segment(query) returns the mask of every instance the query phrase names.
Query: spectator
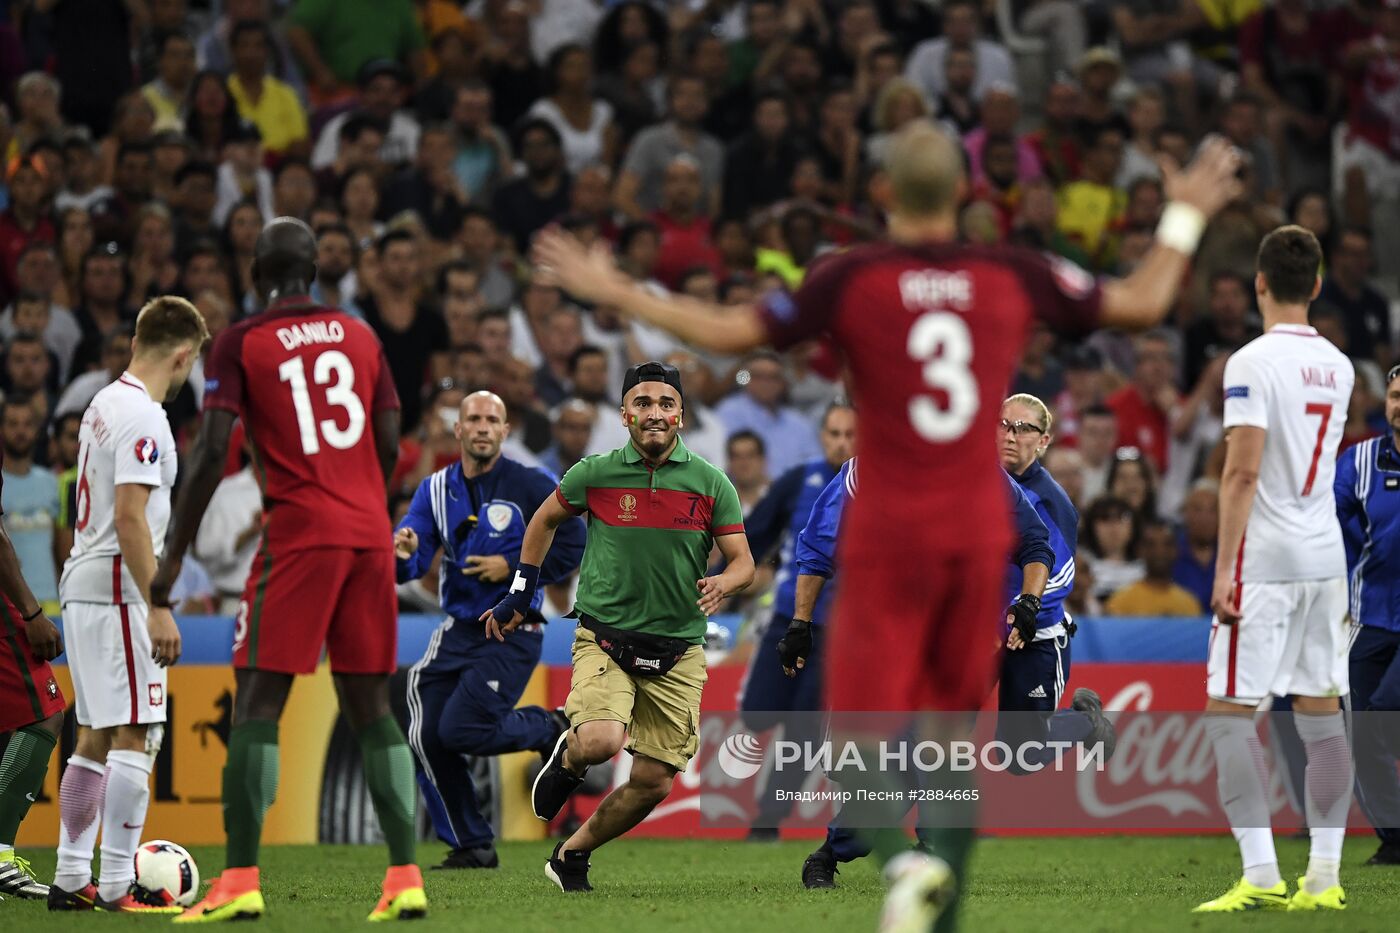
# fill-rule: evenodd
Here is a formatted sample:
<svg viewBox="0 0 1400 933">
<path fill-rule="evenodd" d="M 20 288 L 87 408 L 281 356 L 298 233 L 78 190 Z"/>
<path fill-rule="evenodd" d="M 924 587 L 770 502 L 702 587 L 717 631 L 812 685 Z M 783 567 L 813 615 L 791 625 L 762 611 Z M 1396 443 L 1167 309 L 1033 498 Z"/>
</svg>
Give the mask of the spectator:
<svg viewBox="0 0 1400 933">
<path fill-rule="evenodd" d="M 152 196 L 169 208 L 176 197 L 176 178 L 179 172 L 193 157 L 193 147 L 189 139 L 183 133 L 172 130 L 165 130 L 156 134 L 152 141 L 153 150 L 152 157 L 153 176 L 152 181 Z"/>
<path fill-rule="evenodd" d="M 38 419 L 38 426 L 46 423 L 54 409 L 53 376 L 52 361 L 40 338 L 30 333 L 19 333 L 8 342 L 4 355 L 4 387 L 7 395 L 24 399 L 26 405 L 34 411 Z"/>
<path fill-rule="evenodd" d="M 1374 358 L 1381 367 L 1389 367 L 1393 353 L 1391 321 L 1389 304 L 1381 293 L 1366 280 L 1374 262 L 1371 234 L 1363 227 L 1346 227 L 1340 234 L 1316 302 L 1317 306 L 1327 306 L 1338 310 L 1345 324 L 1349 347 L 1358 349 L 1372 348 Z"/>
<path fill-rule="evenodd" d="M 383 196 L 381 214 L 392 217 L 403 211 L 413 211 L 424 223 L 430 235 L 437 240 L 447 240 L 460 227 L 462 212 L 469 199 L 462 187 L 453 168 L 456 146 L 455 130 L 451 124 L 441 123 L 426 128 L 421 134 L 416 166 L 402 170 L 389 182 Z"/>
<path fill-rule="evenodd" d="M 789 97 L 795 127 L 804 132 L 810 132 L 816 121 L 816 113 L 823 85 L 823 54 L 815 45 L 801 39 L 793 39 L 783 45 L 778 65 L 779 82 Z M 821 9 L 816 4 L 807 9 Z"/>
<path fill-rule="evenodd" d="M 1100 129 L 1111 128 L 1119 130 L 1125 138 L 1131 135 L 1131 127 L 1118 108 L 1114 96 L 1114 91 L 1123 76 L 1123 63 L 1115 53 L 1103 46 L 1088 50 L 1078 63 L 1077 72 L 1082 93 L 1077 121 L 1081 138 L 1089 146 Z"/>
<path fill-rule="evenodd" d="M 1107 397 L 1106 404 L 1117 416 L 1117 447 L 1138 447 L 1156 471 L 1161 472 L 1167 465 L 1169 434 L 1168 415 L 1180 400 L 1174 381 L 1177 362 L 1171 340 L 1165 331 L 1154 330 L 1137 337 L 1134 343 L 1135 363 L 1132 382 Z"/>
<path fill-rule="evenodd" d="M 887 81 L 875 99 L 871 112 L 871 123 L 875 132 L 865 140 L 865 160 L 867 165 L 883 165 L 894 134 L 912 121 L 930 116 L 929 104 L 915 85 L 906 79 L 896 76 Z M 959 110 L 951 96 L 954 90 L 945 95 L 940 109 L 932 115 L 943 123 L 957 125 Z M 975 102 L 968 98 L 974 127 L 978 116 Z M 963 60 L 971 57 L 959 51 L 950 56 L 950 61 Z"/>
<path fill-rule="evenodd" d="M 743 514 L 746 518 L 770 487 L 770 476 L 766 460 L 766 446 L 762 437 L 751 430 L 741 430 L 730 435 L 726 445 L 726 471 L 738 494 Z"/>
<path fill-rule="evenodd" d="M 770 91 L 757 96 L 752 113 L 752 129 L 730 145 L 724 161 L 722 206 L 725 216 L 746 217 L 757 209 L 766 207 L 782 199 L 786 193 L 788 181 L 801 150 L 798 143 L 790 132 L 791 121 L 788 103 L 785 97 L 777 91 Z"/>
<path fill-rule="evenodd" d="M 63 129 L 63 119 L 60 109 L 61 85 L 50 75 L 41 71 L 31 71 L 21 77 L 15 86 L 15 101 L 17 105 L 17 117 L 12 128 L 8 146 L 2 150 L 6 164 L 22 155 L 29 155 L 33 146 L 42 140 L 57 137 Z"/>
<path fill-rule="evenodd" d="M 93 249 L 84 262 L 80 296 L 81 304 L 73 310 L 85 337 L 74 361 L 74 367 L 81 372 L 96 362 L 101 352 L 102 340 L 127 321 L 130 316 L 124 303 L 125 289 L 125 258 L 113 243 Z"/>
<path fill-rule="evenodd" d="M 1220 68 L 1193 53 L 1188 40 L 1192 33 L 1204 25 L 1203 11 L 1196 3 L 1185 0 L 1123 0 L 1112 7 L 1113 23 L 1123 50 L 1128 74 L 1135 83 L 1170 87 L 1179 111 L 1189 119 L 1195 114 L 1197 96 L 1217 90 L 1222 72 Z"/>
<path fill-rule="evenodd" d="M 378 59 L 366 62 L 358 71 L 359 110 L 344 112 L 330 119 L 321 130 L 311 155 L 312 168 L 320 171 L 336 164 L 340 149 L 342 127 L 356 115 L 361 113 L 383 129 L 384 134 L 379 156 L 386 165 L 396 166 L 411 162 L 416 156 L 421 131 L 417 120 L 403 107 L 409 83 L 403 68 L 393 60 Z M 389 0 L 396 4 L 408 0 Z M 374 0 L 351 0 L 356 3 Z"/>
<path fill-rule="evenodd" d="M 51 354 L 56 364 L 56 376 L 59 385 L 66 385 L 72 368 L 72 359 L 81 340 L 81 330 L 70 310 L 55 305 L 42 293 L 22 290 L 11 305 L 0 316 L 0 339 L 8 341 L 21 332 L 40 337 L 47 352 Z"/>
<path fill-rule="evenodd" d="M 1094 258 L 1096 267 L 1104 267 L 1109 230 L 1122 217 L 1128 201 L 1125 192 L 1115 186 L 1124 150 L 1123 136 L 1117 129 L 1103 128 L 1092 137 L 1084 156 L 1082 178 L 1066 185 L 1059 190 L 1057 225 L 1060 232 Z"/>
<path fill-rule="evenodd" d="M 434 9 L 447 9 L 461 22 L 430 36 L 429 42 L 432 77 L 426 84 L 419 87 L 413 95 L 412 106 L 421 122 L 436 122 L 449 119 L 459 90 L 471 82 L 481 83 L 482 46 L 488 37 L 472 22 L 465 19 L 460 8 L 444 3 L 434 5 Z"/>
<path fill-rule="evenodd" d="M 481 347 L 485 363 L 493 371 L 503 366 L 511 358 L 512 336 L 512 326 L 510 312 L 504 309 L 488 309 L 479 316 L 477 324 L 477 343 Z"/>
<path fill-rule="evenodd" d="M 1047 44 L 1047 66 L 1052 73 L 1073 68 L 1083 55 L 1087 44 L 1087 27 L 1084 9 L 1072 0 L 1032 0 L 1020 15 L 1020 29 L 1028 35 L 1041 37 Z"/>
<path fill-rule="evenodd" d="M 539 457 L 540 465 L 556 476 L 561 476 L 584 456 L 590 445 L 590 436 L 598 413 L 592 404 L 577 398 L 570 398 L 558 405 L 552 414 L 552 432 L 553 442 Z"/>
<path fill-rule="evenodd" d="M 823 183 L 820 200 L 826 204 L 847 205 L 853 200 L 859 176 L 862 141 L 856 126 L 857 110 L 853 93 L 848 85 L 834 82 L 821 98 L 817 128 L 810 141 L 809 150 L 820 166 Z"/>
<path fill-rule="evenodd" d="M 510 355 L 534 368 L 539 366 L 543 360 L 542 348 L 548 327 L 547 322 L 549 317 L 563 306 L 563 295 L 559 288 L 545 282 L 542 276 L 536 272 L 521 290 L 518 303 L 510 309 L 511 338 Z"/>
<path fill-rule="evenodd" d="M 455 148 L 451 165 L 468 203 L 489 203 L 490 197 L 511 171 L 512 161 L 510 147 L 505 135 L 493 122 L 492 93 L 486 84 L 475 78 L 465 82 L 456 90 L 448 118 L 456 131 Z"/>
<path fill-rule="evenodd" d="M 1063 391 L 1050 399 L 1057 430 L 1057 441 L 1072 447 L 1077 445 L 1080 428 L 1081 413 L 1102 404 L 1104 389 L 1103 356 L 1090 346 L 1078 346 L 1070 349 L 1063 357 Z"/>
<path fill-rule="evenodd" d="M 1012 383 L 1011 394 L 1029 394 L 1041 399 L 1054 399 L 1061 393 L 1065 384 L 1063 368 L 1053 355 L 1055 336 L 1043 322 L 1037 321 L 1032 324 L 1030 335 L 1023 349 L 1021 362 Z"/>
<path fill-rule="evenodd" d="M 492 212 L 515 242 L 516 250 L 523 254 L 528 251 L 530 237 L 540 228 L 568 210 L 570 191 L 570 178 L 564 167 L 561 137 L 551 123 L 533 117 L 518 128 L 516 134 L 517 150 L 525 167 L 525 175 L 504 185 L 495 194 Z"/>
<path fill-rule="evenodd" d="M 981 98 L 977 93 L 977 58 L 972 49 L 948 49 L 948 55 L 944 55 L 944 90 L 934 100 L 934 119 L 941 120 L 942 124 L 962 136 L 981 126 Z M 908 85 L 923 100 L 923 91 L 910 80 Z M 881 129 L 886 133 L 890 130 Z"/>
<path fill-rule="evenodd" d="M 1006 48 L 999 43 L 980 37 L 981 9 L 976 0 L 949 0 L 942 6 L 943 32 L 941 37 L 924 40 L 915 47 L 906 64 L 905 76 L 920 87 L 929 100 L 938 100 L 944 92 L 945 60 L 950 48 L 970 49 L 976 58 L 974 96 L 981 99 L 989 87 L 998 83 L 1014 87 L 1016 79 L 1013 60 Z"/>
<path fill-rule="evenodd" d="M 592 58 L 587 49 L 579 45 L 566 44 L 559 47 L 551 54 L 548 67 L 551 87 L 549 95 L 536 102 L 529 112 L 529 116 L 548 121 L 559 133 L 568 171 L 575 174 L 585 166 L 600 161 L 611 164 L 616 150 L 616 129 L 612 126 L 613 108 L 608 102 L 594 97 Z"/>
<path fill-rule="evenodd" d="M 77 208 L 86 212 L 113 194 L 111 187 L 101 183 L 101 163 L 96 145 L 84 134 L 75 132 L 67 137 L 63 145 L 63 154 L 66 184 L 54 198 L 54 212 L 61 217 L 70 209 Z"/>
<path fill-rule="evenodd" d="M 124 325 L 114 330 L 102 340 L 100 352 L 100 366 L 77 377 L 66 388 L 54 409 L 54 419 L 61 419 L 69 415 L 82 415 L 99 390 L 119 378 L 130 364 L 131 356 L 131 327 Z"/>
<path fill-rule="evenodd" d="M 71 207 L 58 214 L 58 247 L 57 251 L 59 278 L 52 292 L 53 299 L 66 309 L 74 306 L 80 291 L 79 285 L 83 260 L 96 242 L 90 215 L 84 209 Z M 22 260 L 16 274 L 23 276 L 23 262 Z"/>
<path fill-rule="evenodd" d="M 546 319 L 544 331 L 541 335 L 540 348 L 543 359 L 536 372 L 535 380 L 536 396 L 547 406 L 553 407 L 562 403 L 571 393 L 573 388 L 569 379 L 570 363 L 574 354 L 583 344 L 581 324 L 578 311 L 566 306 L 554 309 Z"/>
<path fill-rule="evenodd" d="M 771 474 L 780 475 L 793 466 L 821 455 L 813 424 L 795 409 L 782 401 L 788 387 L 781 358 L 769 351 L 751 354 L 736 378 L 743 390 L 730 396 L 717 406 L 716 415 L 730 433 L 746 430 L 754 431 L 764 438 L 769 448 L 768 467 Z"/>
<path fill-rule="evenodd" d="M 730 82 L 737 84 L 748 83 L 761 84 L 771 76 L 781 52 L 785 46 L 785 34 L 782 4 L 774 0 L 751 0 L 745 7 L 744 36 L 729 45 Z"/>
<path fill-rule="evenodd" d="M 48 170 L 38 157 L 16 159 L 6 172 L 6 180 L 9 186 L 9 206 L 0 215 L 0 302 L 7 303 L 12 299 L 18 286 L 16 277 L 19 258 L 29 244 L 36 242 L 54 243 L 57 233 L 48 210 L 45 176 Z"/>
<path fill-rule="evenodd" d="M 224 76 L 218 72 L 202 71 L 193 80 L 182 114 L 185 133 L 194 141 L 197 158 L 215 165 L 222 159 L 224 146 L 237 132 L 242 121 L 238 114 L 237 104 L 230 95 Z"/>
<path fill-rule="evenodd" d="M 1321 272 L 1326 273 L 1328 264 L 1334 252 L 1335 241 L 1338 237 L 1334 215 L 1328 194 L 1320 188 L 1305 187 L 1295 190 L 1286 208 L 1288 222 L 1301 226 L 1313 233 L 1322 247 L 1324 257 Z"/>
<path fill-rule="evenodd" d="M 1383 0 L 1373 14 L 1371 29 L 1359 29 L 1342 50 L 1341 57 L 1349 104 L 1336 171 L 1344 193 L 1345 216 L 1349 224 L 1365 226 L 1371 222 L 1371 200 L 1386 204 L 1393 212 L 1400 188 L 1400 108 L 1395 105 L 1395 76 L 1400 69 L 1400 1 Z"/>
<path fill-rule="evenodd" d="M 223 160 L 217 169 L 216 198 L 213 220 L 221 226 L 226 222 L 229 214 L 236 205 L 246 200 L 255 201 L 264 216 L 271 216 L 273 209 L 273 182 L 271 173 L 264 166 L 263 149 L 260 132 L 253 124 L 243 123 L 225 143 Z"/>
<path fill-rule="evenodd" d="M 1117 441 L 1119 430 L 1118 420 L 1114 410 L 1106 405 L 1098 404 L 1082 411 L 1077 447 L 1084 461 L 1084 500 L 1091 502 L 1103 495 L 1107 488 L 1109 470 L 1115 461 L 1114 455 L 1118 445 Z"/>
<path fill-rule="evenodd" d="M 272 25 L 268 0 L 222 0 L 223 14 L 198 37 L 196 44 L 198 62 L 201 69 L 227 73 L 233 70 L 234 64 L 230 44 L 230 36 L 235 24 L 245 21 L 261 21 L 271 26 L 272 47 L 269 55 L 273 66 L 272 73 L 292 87 L 299 100 L 305 99 L 306 89 L 305 82 L 289 44 L 279 25 Z"/>
<path fill-rule="evenodd" d="M 384 225 L 378 220 L 380 203 L 379 188 L 375 173 L 370 167 L 361 167 L 350 170 L 343 178 L 339 198 L 345 225 L 350 231 L 358 249 L 362 251 L 371 248 L 384 231 Z"/>
<path fill-rule="evenodd" d="M 224 226 L 222 240 L 225 253 L 235 279 L 235 287 L 243 299 L 242 303 L 245 311 L 252 312 L 256 299 L 253 266 L 257 239 L 263 226 L 264 218 L 257 205 L 250 201 L 244 201 L 235 206 L 229 214 Z"/>
<path fill-rule="evenodd" d="M 1073 448 L 1055 444 L 1045 453 L 1042 463 L 1051 476 L 1065 491 L 1077 511 L 1082 511 L 1086 502 L 1084 494 L 1084 461 L 1080 452 Z"/>
<path fill-rule="evenodd" d="M 1106 495 L 1126 503 L 1132 510 L 1139 524 L 1156 517 L 1157 509 L 1156 477 L 1150 466 L 1135 448 L 1120 447 L 1110 465 L 1106 485 Z"/>
<path fill-rule="evenodd" d="M 326 104 L 349 97 L 348 86 L 355 81 L 365 90 L 365 66 L 380 62 L 407 61 L 415 77 L 427 75 L 425 40 L 410 0 L 297 0 L 289 19 L 288 40 L 309 80 L 314 104 Z M 397 157 L 386 155 L 388 162 L 412 159 L 413 151 L 405 151 Z"/>
<path fill-rule="evenodd" d="M 546 80 L 544 70 L 536 63 L 531 47 L 529 8 L 523 0 L 508 0 L 498 5 L 488 5 L 483 23 L 495 40 L 485 48 L 486 79 L 491 88 L 496 107 L 495 114 L 501 126 L 514 127 L 544 91 Z"/>
<path fill-rule="evenodd" d="M 1188 488 L 1193 478 L 1199 475 L 1224 437 L 1223 416 L 1224 395 L 1223 388 L 1223 373 L 1228 354 L 1222 353 L 1211 360 L 1202 371 L 1194 387 L 1172 413 L 1172 436 L 1169 454 L 1169 466 L 1162 479 L 1158 500 L 1158 515 L 1170 519 L 1178 517 Z"/>
<path fill-rule="evenodd" d="M 181 168 L 175 178 L 175 199 L 172 205 L 177 212 L 175 225 L 177 253 L 185 257 L 196 241 L 216 238 L 219 231 L 212 218 L 217 199 L 216 193 L 218 173 L 215 167 L 209 163 L 200 161 L 191 161 Z"/>
<path fill-rule="evenodd" d="M 593 426 L 585 456 L 608 452 L 626 444 L 630 436 L 621 413 L 619 400 L 614 387 L 617 383 L 610 382 L 608 355 L 597 346 L 585 345 L 576 351 L 570 362 L 570 378 L 577 398 L 593 407 L 595 412 Z"/>
<path fill-rule="evenodd" d="M 1038 129 L 1024 137 L 1038 157 L 1043 172 L 1059 186 L 1079 177 L 1082 158 L 1082 144 L 1078 129 L 1082 100 L 1082 93 L 1078 82 L 1067 74 L 1059 74 L 1052 81 L 1046 91 L 1042 107 L 1043 121 Z"/>
<path fill-rule="evenodd" d="M 685 154 L 694 158 L 700 169 L 702 186 L 701 197 L 706 207 L 705 213 L 713 215 L 719 207 L 724 150 L 717 140 L 703 131 L 700 126 L 709 107 L 703 83 L 697 78 L 681 75 L 673 78 L 668 89 L 669 121 L 639 133 L 628 149 L 614 195 L 616 208 L 629 218 L 635 220 L 661 207 L 663 181 L 667 170 L 677 155 Z"/>
<path fill-rule="evenodd" d="M 1107 600 L 1117 591 L 1143 578 L 1144 570 L 1142 562 L 1136 559 L 1138 535 L 1138 520 L 1134 511 L 1127 503 L 1109 496 L 1103 496 L 1093 500 L 1085 516 L 1085 529 L 1082 543 L 1089 553 L 1093 577 L 1093 595 L 1100 600 Z"/>
<path fill-rule="evenodd" d="M 72 544 L 72 532 L 59 522 L 61 509 L 57 479 L 54 473 L 34 462 L 42 423 L 30 401 L 21 394 L 6 399 L 0 409 L 0 433 L 4 448 L 3 479 L 3 521 L 26 581 L 47 614 L 58 611 L 58 576 Z"/>
<path fill-rule="evenodd" d="M 1202 607 L 1208 607 L 1214 580 L 1219 519 L 1218 514 L 1219 484 L 1214 480 L 1203 478 L 1196 481 L 1188 492 L 1183 503 L 1182 524 L 1178 540 L 1178 557 L 1172 571 L 1172 579 L 1195 597 Z"/>
<path fill-rule="evenodd" d="M 491 215 L 481 208 L 469 206 L 464 210 L 462 222 L 457 235 L 456 244 L 460 249 L 463 261 L 472 267 L 480 277 L 479 287 L 486 308 L 502 308 L 508 305 L 514 294 L 514 283 L 504 269 L 502 259 L 499 254 L 499 237 L 495 223 Z"/>
<path fill-rule="evenodd" d="M 711 220 L 702 213 L 702 169 L 692 157 L 682 154 L 675 157 L 667 167 L 663 183 L 661 208 L 651 217 L 660 234 L 660 247 L 653 271 L 654 275 L 669 289 L 678 290 L 683 273 L 699 265 L 716 271 L 720 266 L 719 256 L 710 238 Z"/>
<path fill-rule="evenodd" d="M 68 530 L 70 537 L 77 519 L 76 496 L 79 478 L 78 472 L 80 448 L 81 413 L 70 413 L 54 419 L 52 443 L 51 468 L 56 473 L 60 508 L 58 526 Z"/>
<path fill-rule="evenodd" d="M 1187 328 L 1184 340 L 1184 384 L 1195 386 L 1208 364 L 1218 356 L 1227 356 L 1261 334 L 1260 320 L 1252 305 L 1253 283 L 1241 276 L 1226 271 L 1211 276 L 1208 303 L 1208 316 L 1198 319 Z"/>
<path fill-rule="evenodd" d="M 643 41 L 626 49 L 621 58 L 621 68 L 617 71 L 602 73 L 597 82 L 597 94 L 612 107 L 614 135 L 618 146 L 624 148 L 639 131 L 657 122 L 664 111 L 665 83 L 661 70 L 663 54 L 660 46 L 653 42 Z"/>
<path fill-rule="evenodd" d="M 520 455 L 533 465 L 537 455 L 548 447 L 552 439 L 550 421 L 542 410 L 534 390 L 534 369 L 527 363 L 511 358 L 492 372 L 493 388 L 506 404 L 511 427 L 509 441 Z"/>
<path fill-rule="evenodd" d="M 322 194 L 334 195 L 340 190 L 350 172 L 359 169 L 369 170 L 376 183 L 391 171 L 382 158 L 387 125 L 362 112 L 354 112 L 338 129 L 339 144 L 334 161 L 329 167 L 315 170 L 318 188 Z"/>
<path fill-rule="evenodd" d="M 1283 194 L 1281 179 L 1274 150 L 1264 132 L 1258 100 L 1246 94 L 1238 94 L 1225 103 L 1220 120 L 1220 129 L 1223 135 L 1248 157 L 1245 161 L 1247 186 L 1244 198 L 1277 206 L 1282 206 Z"/>
<path fill-rule="evenodd" d="M 132 246 L 132 254 L 128 269 L 129 277 L 129 295 L 133 304 L 139 305 L 158 295 L 171 293 L 177 286 L 180 270 L 175 258 L 175 238 L 173 218 L 165 205 L 157 201 L 152 201 L 141 208 L 137 215 Z"/>
<path fill-rule="evenodd" d="M 1119 588 L 1106 602 L 1104 611 L 1113 616 L 1191 617 L 1203 615 L 1202 605 L 1192 593 L 1173 581 L 1172 573 L 1179 556 L 1176 535 L 1170 524 L 1154 519 L 1142 525 L 1140 545 L 1144 573 L 1142 579 Z"/>
<path fill-rule="evenodd" d="M 306 161 L 298 158 L 287 158 L 280 161 L 273 173 L 273 215 L 280 217 L 288 216 L 307 221 L 316 199 L 316 183 L 314 174 Z"/>
<path fill-rule="evenodd" d="M 171 130 L 183 132 L 185 128 L 182 116 L 183 105 L 189 94 L 196 72 L 196 60 L 194 44 L 188 35 L 177 32 L 162 34 L 157 41 L 158 57 L 157 76 L 142 87 L 141 92 L 155 113 L 154 129 L 158 131 Z"/>
<path fill-rule="evenodd" d="M 201 240 L 194 243 L 186 255 L 182 270 L 180 292 L 185 295 L 199 295 L 206 291 L 214 291 L 231 304 L 235 301 L 234 281 L 227 266 L 223 253 L 213 240 Z"/>
<path fill-rule="evenodd" d="M 1007 136 L 1015 140 L 1016 154 L 1016 177 L 1022 184 L 1041 176 L 1040 162 L 1034 149 L 1026 139 L 1014 135 L 1020 118 L 1020 107 L 1017 93 L 1013 85 L 991 84 L 981 94 L 981 125 L 964 136 L 963 142 L 971 168 L 970 179 L 974 184 L 986 178 L 982 163 L 982 149 L 989 137 Z"/>
<path fill-rule="evenodd" d="M 378 335 L 390 366 L 401 405 L 403 431 L 408 432 L 418 425 L 423 406 L 423 386 L 447 377 L 447 330 L 437 311 L 419 297 L 420 254 L 411 234 L 404 231 L 391 231 L 382 237 L 377 246 L 380 273 L 378 287 L 360 301 L 365 320 Z"/>
<path fill-rule="evenodd" d="M 233 72 L 228 81 L 228 90 L 235 102 L 240 116 L 258 127 L 267 150 L 272 156 L 303 158 L 310 154 L 311 144 L 306 113 L 292 86 L 269 74 L 269 65 L 274 46 L 271 27 L 262 19 L 250 19 L 236 23 L 231 30 L 229 41 L 233 62 Z"/>
<path fill-rule="evenodd" d="M 242 468 L 220 480 L 197 531 L 192 550 L 195 557 L 206 570 L 215 592 L 217 612 L 224 615 L 238 614 L 245 583 L 258 550 L 263 530 L 263 507 L 262 490 L 249 460 L 246 442 Z"/>
<path fill-rule="evenodd" d="M 1160 179 L 1161 173 L 1157 160 L 1161 154 L 1157 147 L 1157 133 L 1164 125 L 1166 113 L 1166 101 L 1158 87 L 1148 85 L 1140 88 L 1135 93 L 1128 107 L 1127 120 L 1131 131 L 1125 146 L 1116 182 L 1117 187 L 1127 190 L 1140 178 Z"/>
<path fill-rule="evenodd" d="M 311 298 L 319 304 L 338 308 L 357 318 L 364 318 L 364 313 L 357 301 L 358 281 L 354 270 L 356 255 L 355 240 L 348 227 L 343 224 L 335 224 L 317 229 L 317 275 L 310 292 Z"/>
</svg>

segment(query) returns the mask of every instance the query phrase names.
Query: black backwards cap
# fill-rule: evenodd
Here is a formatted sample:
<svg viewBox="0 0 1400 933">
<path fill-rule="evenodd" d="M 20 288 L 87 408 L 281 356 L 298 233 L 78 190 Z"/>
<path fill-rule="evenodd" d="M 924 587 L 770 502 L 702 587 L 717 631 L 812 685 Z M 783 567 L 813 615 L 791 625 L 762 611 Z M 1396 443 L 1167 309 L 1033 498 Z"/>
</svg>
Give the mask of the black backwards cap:
<svg viewBox="0 0 1400 933">
<path fill-rule="evenodd" d="M 629 390 L 643 382 L 661 382 L 673 387 L 683 400 L 683 391 L 680 373 L 676 367 L 655 360 L 630 367 L 627 371 L 623 380 L 622 393 L 624 399 Z"/>
</svg>

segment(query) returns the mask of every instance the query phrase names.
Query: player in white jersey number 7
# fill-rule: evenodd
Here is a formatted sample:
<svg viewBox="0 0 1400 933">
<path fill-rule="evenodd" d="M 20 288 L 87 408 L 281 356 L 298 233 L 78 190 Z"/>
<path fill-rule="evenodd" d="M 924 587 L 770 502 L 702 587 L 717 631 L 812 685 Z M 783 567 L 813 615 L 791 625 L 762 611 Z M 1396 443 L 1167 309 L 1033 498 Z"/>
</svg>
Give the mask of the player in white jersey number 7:
<svg viewBox="0 0 1400 933">
<path fill-rule="evenodd" d="M 1345 552 L 1333 495 L 1335 464 L 1355 375 L 1349 359 L 1308 325 L 1308 306 L 1319 290 L 1321 250 L 1312 232 L 1292 225 L 1272 231 L 1260 245 L 1255 287 L 1266 331 L 1230 357 L 1224 369 L 1225 424 L 1228 446 L 1221 486 L 1220 526 L 1212 605 L 1215 617 L 1209 652 L 1206 726 L 1215 754 L 1221 803 L 1241 849 L 1244 875 L 1227 893 L 1196 908 L 1196 912 L 1230 912 L 1257 909 L 1345 909 L 1338 871 L 1354 772 L 1338 698 L 1348 692 L 1348 632 Z M 1277 864 L 1267 799 L 1267 764 L 1252 717 L 1261 701 L 1274 695 L 1292 695 L 1295 723 L 1307 752 L 1305 810 L 1312 841 L 1308 869 L 1291 898 Z"/>
</svg>

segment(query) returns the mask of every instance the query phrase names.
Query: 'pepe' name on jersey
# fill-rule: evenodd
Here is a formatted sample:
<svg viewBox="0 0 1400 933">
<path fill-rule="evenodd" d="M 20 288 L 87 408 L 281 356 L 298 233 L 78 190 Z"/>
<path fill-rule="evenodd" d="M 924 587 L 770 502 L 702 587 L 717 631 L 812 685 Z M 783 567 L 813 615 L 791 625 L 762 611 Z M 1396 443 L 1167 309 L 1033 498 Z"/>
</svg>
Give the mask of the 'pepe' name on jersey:
<svg viewBox="0 0 1400 933">
<path fill-rule="evenodd" d="M 299 323 L 276 329 L 276 337 L 288 351 L 304 346 L 319 344 L 335 344 L 343 342 L 345 338 L 344 328 L 339 321 L 314 320 Z"/>
<path fill-rule="evenodd" d="M 898 284 L 902 300 L 907 310 L 945 309 L 951 307 L 964 312 L 971 307 L 973 291 L 971 277 L 966 271 L 912 270 L 899 275 Z"/>
</svg>

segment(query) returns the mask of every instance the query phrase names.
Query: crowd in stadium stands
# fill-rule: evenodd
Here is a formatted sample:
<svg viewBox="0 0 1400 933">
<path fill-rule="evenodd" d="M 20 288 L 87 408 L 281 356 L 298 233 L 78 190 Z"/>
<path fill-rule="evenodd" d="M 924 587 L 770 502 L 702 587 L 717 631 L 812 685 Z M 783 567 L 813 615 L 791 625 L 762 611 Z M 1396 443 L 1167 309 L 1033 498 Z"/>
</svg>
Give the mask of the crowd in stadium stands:
<svg viewBox="0 0 1400 933">
<path fill-rule="evenodd" d="M 1205 133 L 1222 133 L 1246 153 L 1247 195 L 1211 224 L 1169 327 L 1136 337 L 1106 330 L 1075 346 L 1036 330 L 1011 390 L 1041 396 L 1057 417 L 1048 465 L 1083 513 L 1076 612 L 1195 615 L 1209 602 L 1221 448 L 1223 359 L 1259 331 L 1251 269 L 1261 233 L 1286 220 L 1313 229 L 1327 253 L 1315 327 L 1355 360 L 1359 376 L 1346 427 L 1348 444 L 1383 431 L 1381 373 L 1394 362 L 1400 205 L 1400 0 L 491 0 L 0 0 L 0 263 L 5 521 L 35 593 L 55 607 L 57 573 L 72 536 L 78 422 L 90 398 L 128 364 L 132 317 L 147 298 L 172 291 L 194 300 L 215 334 L 259 307 L 249 270 L 259 226 L 276 214 L 304 218 L 321 237 L 316 298 L 366 320 L 382 339 L 404 408 L 394 509 L 425 475 L 459 456 L 451 425 L 463 393 L 489 386 L 507 402 L 513 427 L 506 454 L 561 473 L 581 457 L 625 443 L 616 394 L 626 365 L 667 358 L 685 373 L 687 444 L 731 473 L 747 508 L 781 472 L 820 454 L 813 421 L 841 390 L 839 348 L 814 343 L 790 354 L 733 359 L 695 352 L 604 307 L 580 307 L 530 273 L 530 237 L 551 222 L 610 244 L 645 286 L 739 304 L 775 288 L 794 288 L 821 254 L 880 234 L 885 193 L 880 160 L 894 131 L 927 116 L 963 138 L 970 182 L 960 232 L 969 241 L 1053 250 L 1095 272 L 1125 273 L 1146 251 L 1164 201 L 1159 158 L 1185 161 Z M 252 473 L 233 462 L 211 532 L 185 582 L 189 608 L 216 608 L 242 585 L 238 567 L 255 543 L 261 505 Z M 201 370 L 169 408 L 177 438 L 188 446 L 198 425 Z"/>
</svg>

